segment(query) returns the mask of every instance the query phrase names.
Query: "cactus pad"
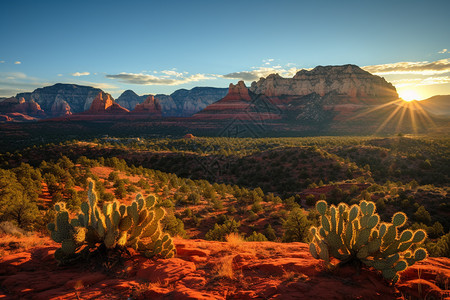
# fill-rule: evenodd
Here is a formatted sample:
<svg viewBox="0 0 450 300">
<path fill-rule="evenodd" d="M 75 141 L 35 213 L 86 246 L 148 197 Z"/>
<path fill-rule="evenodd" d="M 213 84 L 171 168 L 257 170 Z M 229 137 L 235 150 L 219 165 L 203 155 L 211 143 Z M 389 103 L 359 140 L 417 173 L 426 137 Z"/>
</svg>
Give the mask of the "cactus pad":
<svg viewBox="0 0 450 300">
<path fill-rule="evenodd" d="M 404 225 L 407 220 L 406 214 L 400 212 L 395 214 L 392 219 L 392 224 L 380 223 L 380 218 L 376 211 L 375 203 L 363 200 L 359 205 L 353 205 L 350 209 L 347 205 L 339 204 L 337 208 L 333 204 L 329 209 L 325 201 L 317 201 L 316 208 L 321 216 L 321 223 L 319 227 L 312 227 L 310 231 L 313 238 L 309 248 L 313 257 L 321 259 L 330 265 L 330 257 L 334 257 L 342 262 L 357 261 L 380 271 L 386 279 L 396 282 L 399 278 L 399 273 L 415 263 L 427 258 L 427 252 L 422 248 L 417 248 L 413 254 L 409 250 L 413 245 L 423 242 L 427 234 L 422 230 L 412 231 L 407 229 L 398 235 L 398 228 Z"/>
</svg>

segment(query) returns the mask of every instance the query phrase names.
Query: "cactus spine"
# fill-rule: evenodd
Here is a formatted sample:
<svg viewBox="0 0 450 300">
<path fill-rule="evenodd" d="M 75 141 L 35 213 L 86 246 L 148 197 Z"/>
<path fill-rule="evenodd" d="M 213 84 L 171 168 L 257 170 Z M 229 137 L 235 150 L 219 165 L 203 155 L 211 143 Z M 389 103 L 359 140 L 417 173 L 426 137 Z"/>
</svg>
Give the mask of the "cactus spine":
<svg viewBox="0 0 450 300">
<path fill-rule="evenodd" d="M 51 234 L 52 239 L 56 242 L 61 243 L 61 248 L 55 252 L 55 258 L 62 264 L 69 262 L 83 252 L 95 247 L 99 242 L 109 249 L 131 247 L 148 257 L 160 257 L 165 258 L 174 257 L 175 249 L 172 239 L 168 234 L 164 234 L 160 223 L 165 214 L 165 209 L 155 206 L 157 201 L 153 195 L 144 199 L 140 193 L 129 206 L 122 205 L 116 201 L 109 203 L 105 203 L 101 209 L 98 206 L 97 196 L 95 192 L 95 183 L 89 179 L 88 201 L 81 204 L 81 211 L 76 218 L 69 220 L 69 214 L 64 203 L 58 203 L 54 206 L 57 213 L 54 223 L 49 223 L 47 227 Z"/>
<path fill-rule="evenodd" d="M 337 207 L 333 205 L 329 208 L 325 201 L 317 201 L 316 208 L 321 216 L 321 226 L 311 228 L 312 240 L 309 246 L 310 252 L 315 259 L 322 259 L 329 265 L 331 256 L 343 262 L 358 260 L 368 266 L 379 270 L 386 279 L 396 282 L 399 278 L 399 273 L 416 262 L 427 258 L 427 253 L 425 249 L 419 248 L 412 254 L 409 250 L 412 245 L 422 243 L 426 237 L 425 231 L 421 230 L 414 231 L 406 230 L 399 235 L 398 228 L 404 225 L 407 219 L 406 215 L 400 211 L 392 217 L 392 224 L 380 223 L 380 218 L 376 211 L 375 203 L 363 200 L 360 204 L 349 207 L 344 203 L 340 203 Z"/>
</svg>

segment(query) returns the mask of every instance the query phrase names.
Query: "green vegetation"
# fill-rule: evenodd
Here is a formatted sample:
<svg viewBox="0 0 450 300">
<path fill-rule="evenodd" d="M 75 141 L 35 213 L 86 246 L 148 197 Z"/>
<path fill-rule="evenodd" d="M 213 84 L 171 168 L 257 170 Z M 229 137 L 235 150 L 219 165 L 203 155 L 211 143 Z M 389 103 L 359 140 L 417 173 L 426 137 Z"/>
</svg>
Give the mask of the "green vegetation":
<svg viewBox="0 0 450 300">
<path fill-rule="evenodd" d="M 424 230 L 427 234 L 424 246 L 431 256 L 449 256 L 448 236 L 450 228 L 448 192 L 450 152 L 450 138 L 404 137 L 381 138 L 367 137 L 319 137 L 297 138 L 208 138 L 182 139 L 153 138 L 108 138 L 50 144 L 0 153 L 0 222 L 7 221 L 25 230 L 45 231 L 45 225 L 55 219 L 55 211 L 49 208 L 62 201 L 70 214 L 79 214 L 83 200 L 87 198 L 88 178 L 93 178 L 100 207 L 113 202 L 130 203 L 139 192 L 146 197 L 152 194 L 158 195 L 156 206 L 164 208 L 167 212 L 161 222 L 164 231 L 171 235 L 189 238 L 207 238 L 221 241 L 228 232 L 235 232 L 248 239 L 264 237 L 277 242 L 310 241 L 309 227 L 319 225 L 320 216 L 314 208 L 317 201 L 325 200 L 330 204 L 346 203 L 349 207 L 364 200 L 375 202 L 381 223 L 390 221 L 391 215 L 401 210 L 409 217 L 404 228 Z M 239 226 L 225 226 L 227 221 L 234 220 Z"/>
<path fill-rule="evenodd" d="M 66 264 L 77 260 L 82 257 L 86 257 L 92 253 L 92 249 L 99 251 L 111 250 L 116 251 L 123 251 L 126 247 L 130 247 L 149 257 L 157 256 L 164 258 L 173 257 L 175 249 L 171 237 L 162 231 L 160 222 L 165 214 L 164 208 L 156 207 L 156 199 L 153 195 L 144 199 L 139 193 L 132 205 L 126 206 L 116 201 L 109 203 L 104 203 L 102 209 L 99 208 L 95 188 L 95 183 L 89 179 L 88 201 L 81 204 L 81 212 L 75 219 L 70 219 L 64 202 L 55 204 L 56 216 L 55 222 L 49 223 L 48 228 L 54 241 L 61 244 L 61 248 L 56 250 L 55 257 L 61 264 Z"/>
<path fill-rule="evenodd" d="M 313 257 L 322 259 L 329 265 L 331 256 L 345 263 L 359 262 L 381 271 L 384 278 L 396 282 L 399 278 L 399 273 L 416 262 L 424 259 L 428 256 L 426 250 L 422 248 L 416 248 L 413 253 L 410 248 L 423 242 L 426 237 L 425 231 L 420 229 L 415 231 L 405 229 L 400 235 L 398 229 L 406 224 L 407 218 L 404 213 L 398 212 L 392 218 L 392 224 L 380 222 L 380 217 L 376 212 L 375 202 L 360 201 L 360 205 L 354 205 L 350 207 L 344 203 L 340 203 L 337 207 L 333 205 L 328 208 L 326 201 L 318 201 L 315 207 L 321 216 L 321 225 L 317 227 L 311 227 L 311 233 L 314 239 L 310 244 L 310 251 Z"/>
</svg>

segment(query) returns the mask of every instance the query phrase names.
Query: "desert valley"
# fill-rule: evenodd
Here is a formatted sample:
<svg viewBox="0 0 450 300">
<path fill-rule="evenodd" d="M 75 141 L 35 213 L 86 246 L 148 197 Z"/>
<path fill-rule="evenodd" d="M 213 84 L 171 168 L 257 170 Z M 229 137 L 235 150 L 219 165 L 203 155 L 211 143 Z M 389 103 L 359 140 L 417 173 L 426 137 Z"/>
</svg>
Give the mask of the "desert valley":
<svg viewBox="0 0 450 300">
<path fill-rule="evenodd" d="M 6 1 L 0 3 L 0 194 L 0 299 L 182 299 L 394 299 L 401 300 L 450 299 L 450 67 L 448 1 L 289 1 L 91 1 Z"/>
<path fill-rule="evenodd" d="M 271 75 L 254 83 L 248 89 L 243 82 L 231 84 L 227 92 L 222 89 L 202 88 L 180 91 L 185 97 L 146 95 L 140 97 L 128 90 L 115 101 L 110 94 L 85 86 L 58 84 L 3 100 L 4 122 L 1 126 L 2 152 L 0 157 L 2 193 L 2 285 L 5 297 L 42 299 L 79 298 L 211 299 L 296 298 L 317 296 L 324 299 L 345 297 L 355 298 L 446 297 L 450 270 L 448 179 L 449 175 L 449 138 L 442 133 L 449 131 L 449 117 L 444 96 L 414 103 L 403 103 L 390 83 L 353 65 L 320 67 L 299 72 L 292 79 Z M 427 233 L 421 242 L 429 257 L 395 276 L 396 285 L 389 284 L 393 279 L 366 267 L 355 273 L 355 266 L 332 266 L 313 257 L 307 243 L 312 241 L 311 227 L 323 226 L 323 218 L 315 207 L 323 200 L 332 205 L 354 206 L 366 201 L 375 203 L 380 222 L 390 222 L 393 214 L 401 210 L 409 220 L 401 228 Z M 99 219 L 114 220 L 107 213 L 112 206 L 131 205 L 138 195 L 156 197 L 154 207 L 166 211 L 157 230 L 169 234 L 171 245 L 164 254 L 146 254 L 150 259 L 140 256 L 139 246 L 130 245 L 131 228 L 118 235 L 107 251 L 93 250 L 102 240 L 101 233 L 95 233 L 98 240 L 89 246 L 83 239 L 74 244 L 74 250 L 60 257 L 65 241 L 48 234 L 47 224 L 56 218 L 58 229 L 62 224 L 53 206 L 63 203 L 67 216 L 75 217 L 94 191 L 105 216 Z M 69 231 L 66 240 L 83 226 L 77 223 Z M 121 255 L 111 250 L 132 247 Z M 387 137 L 363 136 L 369 133 L 383 133 Z M 433 113 L 432 106 L 440 106 L 439 114 Z M 92 253 L 86 258 L 81 253 L 87 249 Z M 348 136 L 330 136 L 342 131 Z M 86 223 L 87 233 L 94 224 Z M 120 236 L 129 239 L 121 245 Z M 311 137 L 292 137 L 299 134 Z M 90 179 L 93 184 L 88 194 Z M 51 275 L 45 284 L 41 281 Z"/>
</svg>

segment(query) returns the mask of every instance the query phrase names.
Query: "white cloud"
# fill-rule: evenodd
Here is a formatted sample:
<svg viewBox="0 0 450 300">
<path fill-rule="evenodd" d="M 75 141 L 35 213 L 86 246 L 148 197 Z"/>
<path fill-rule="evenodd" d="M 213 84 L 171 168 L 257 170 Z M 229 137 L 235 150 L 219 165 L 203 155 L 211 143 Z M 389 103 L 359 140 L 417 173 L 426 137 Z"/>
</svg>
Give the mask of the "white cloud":
<svg viewBox="0 0 450 300">
<path fill-rule="evenodd" d="M 391 83 L 395 85 L 396 88 L 400 88 L 412 86 L 424 86 L 441 84 L 445 84 L 450 83 L 450 76 L 438 76 L 438 77 L 416 78 L 402 79 L 396 80 L 392 80 Z"/>
<path fill-rule="evenodd" d="M 433 75 L 446 73 L 450 71 L 450 59 L 443 59 L 438 61 L 430 62 L 426 61 L 418 62 L 400 62 L 389 64 L 376 65 L 361 67 L 365 70 L 373 74 L 380 75 L 403 74 Z"/>
<path fill-rule="evenodd" d="M 280 66 L 275 66 L 273 67 L 263 67 L 255 68 L 250 71 L 243 71 L 230 73 L 222 76 L 221 77 L 225 78 L 238 79 L 246 81 L 253 81 L 258 80 L 262 77 L 266 77 L 271 74 L 276 73 L 283 77 L 293 77 L 300 69 L 294 68 L 285 69 Z"/>
<path fill-rule="evenodd" d="M 17 65 L 22 63 L 20 62 L 22 61 L 15 61 L 14 64 L 18 64 Z"/>
<path fill-rule="evenodd" d="M 4 73 L 0 73 L 0 79 L 16 80 L 19 79 L 19 80 L 26 79 L 27 77 L 27 75 L 21 72 L 8 72 Z"/>
<path fill-rule="evenodd" d="M 441 54 L 450 53 L 450 51 L 447 50 L 449 49 L 444 49 L 438 52 L 439 53 Z"/>
<path fill-rule="evenodd" d="M 122 83 L 126 83 L 144 85 L 178 85 L 187 83 L 192 82 L 215 79 L 218 77 L 214 75 L 194 74 L 189 76 L 185 76 L 185 74 L 173 71 L 174 70 L 167 70 L 160 72 L 167 75 L 159 76 L 140 73 L 128 73 L 124 72 L 117 74 L 109 74 L 105 77 L 112 79 L 116 79 Z"/>
<path fill-rule="evenodd" d="M 428 85 L 445 84 L 450 83 L 450 76 L 444 76 L 440 77 L 429 77 L 423 80 L 420 85 Z"/>
<path fill-rule="evenodd" d="M 62 74 L 57 74 L 57 76 L 59 76 L 60 77 L 64 75 Z"/>
<path fill-rule="evenodd" d="M 77 77 L 81 76 L 85 76 L 90 75 L 90 72 L 74 72 L 76 73 L 72 73 L 71 75 Z"/>
<path fill-rule="evenodd" d="M 261 61 L 265 64 L 263 65 L 269 65 L 275 60 L 271 58 L 267 59 L 265 59 Z"/>
<path fill-rule="evenodd" d="M 76 81 L 78 82 L 74 82 L 77 84 L 90 86 L 101 89 L 105 91 L 118 89 L 120 88 L 112 84 L 106 83 L 100 83 L 84 81 Z"/>
<path fill-rule="evenodd" d="M 169 76 L 172 76 L 179 77 L 183 76 L 183 73 L 177 72 L 173 70 L 164 70 L 160 72 Z"/>
<path fill-rule="evenodd" d="M 2 60 L 1 62 L 0 60 L 0 63 L 4 63 L 6 62 Z"/>
<path fill-rule="evenodd" d="M 20 92 L 30 92 L 39 87 L 50 85 L 50 83 L 41 81 L 41 79 L 33 77 L 30 77 L 25 74 L 21 72 L 0 72 L 0 97 L 9 97 L 14 95 Z"/>
</svg>

